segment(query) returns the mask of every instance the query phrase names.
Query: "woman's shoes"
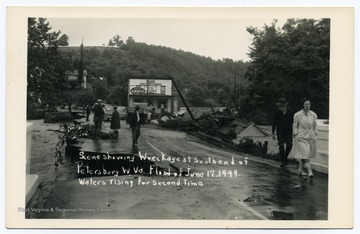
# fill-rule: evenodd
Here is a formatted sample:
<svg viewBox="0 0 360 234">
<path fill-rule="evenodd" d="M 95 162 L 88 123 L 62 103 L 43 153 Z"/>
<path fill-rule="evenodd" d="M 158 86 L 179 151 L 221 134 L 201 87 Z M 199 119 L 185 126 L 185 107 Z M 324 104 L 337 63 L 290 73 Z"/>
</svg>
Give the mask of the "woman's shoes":
<svg viewBox="0 0 360 234">
<path fill-rule="evenodd" d="M 313 178 L 313 173 L 311 169 L 310 169 L 308 174 L 309 176 L 309 178 Z"/>
</svg>

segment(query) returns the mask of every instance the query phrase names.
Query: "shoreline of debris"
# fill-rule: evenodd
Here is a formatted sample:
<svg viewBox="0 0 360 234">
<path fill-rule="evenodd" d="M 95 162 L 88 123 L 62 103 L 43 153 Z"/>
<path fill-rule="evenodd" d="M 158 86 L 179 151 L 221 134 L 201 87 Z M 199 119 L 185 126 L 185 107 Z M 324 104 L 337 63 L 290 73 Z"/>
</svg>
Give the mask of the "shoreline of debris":
<svg viewBox="0 0 360 234">
<path fill-rule="evenodd" d="M 234 106 L 233 108 L 225 107 L 190 107 L 194 120 L 190 118 L 190 114 L 187 111 L 177 116 L 165 114 L 159 116 L 157 121 L 160 126 L 166 129 L 181 131 L 194 135 L 204 139 L 208 142 L 222 148 L 226 148 L 231 149 L 254 156 L 281 162 L 279 157 L 275 150 L 269 150 L 271 138 L 271 134 L 264 129 L 253 122 L 242 119 L 239 115 L 239 109 Z M 257 141 L 251 138 L 262 139 L 262 141 Z M 272 148 L 276 147 L 272 141 Z"/>
</svg>

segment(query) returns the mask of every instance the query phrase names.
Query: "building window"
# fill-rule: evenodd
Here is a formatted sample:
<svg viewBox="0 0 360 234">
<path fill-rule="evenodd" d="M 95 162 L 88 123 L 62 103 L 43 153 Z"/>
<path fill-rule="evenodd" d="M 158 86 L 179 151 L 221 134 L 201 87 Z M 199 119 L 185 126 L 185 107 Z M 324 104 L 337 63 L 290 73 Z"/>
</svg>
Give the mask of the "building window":
<svg viewBox="0 0 360 234">
<path fill-rule="evenodd" d="M 165 94 L 165 86 L 161 86 L 161 94 Z"/>
<path fill-rule="evenodd" d="M 158 100 L 158 106 L 156 107 L 160 108 L 165 107 L 163 108 L 167 109 L 167 100 Z"/>
<path fill-rule="evenodd" d="M 142 103 L 143 101 L 143 99 L 134 99 L 133 98 L 134 102 L 138 103 Z"/>
</svg>

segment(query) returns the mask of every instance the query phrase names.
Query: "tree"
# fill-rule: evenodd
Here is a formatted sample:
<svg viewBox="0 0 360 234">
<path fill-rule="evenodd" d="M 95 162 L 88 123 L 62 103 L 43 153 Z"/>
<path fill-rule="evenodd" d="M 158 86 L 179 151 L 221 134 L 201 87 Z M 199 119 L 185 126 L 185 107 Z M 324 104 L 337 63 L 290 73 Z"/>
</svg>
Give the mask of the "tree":
<svg viewBox="0 0 360 234">
<path fill-rule="evenodd" d="M 128 91 L 128 87 L 127 83 L 123 83 L 122 85 L 118 85 L 114 86 L 110 89 L 109 94 L 106 99 L 108 100 L 112 100 L 112 102 L 110 102 L 117 105 L 121 105 L 126 106 L 127 104 Z"/>
<path fill-rule="evenodd" d="M 67 77 L 66 73 L 71 63 L 60 51 L 58 47 L 59 43 L 58 39 L 60 32 L 52 32 L 49 24 L 45 18 L 28 18 L 28 51 L 27 70 L 28 92 L 37 99 L 41 98 L 42 103 L 47 104 L 53 104 L 64 88 L 67 81 Z"/>
<path fill-rule="evenodd" d="M 127 40 L 126 39 L 126 44 L 130 46 L 136 43 L 135 42 L 135 41 L 133 37 L 129 36 Z"/>
<path fill-rule="evenodd" d="M 88 52 L 88 56 L 91 57 L 98 57 L 102 54 L 100 52 L 97 48 L 91 48 Z M 84 52 L 86 52 L 85 50 Z"/>
<path fill-rule="evenodd" d="M 65 34 L 63 34 L 59 39 L 59 46 L 67 46 L 70 44 L 68 43 L 69 37 Z"/>
<path fill-rule="evenodd" d="M 131 48 L 135 43 L 135 41 L 133 37 L 129 36 L 126 41 L 126 43 L 121 47 L 126 50 L 127 50 Z"/>
<path fill-rule="evenodd" d="M 93 89 L 95 99 L 106 99 L 106 98 L 109 94 L 109 90 L 108 85 L 106 81 L 107 80 L 101 80 L 97 79 L 92 83 L 94 91 Z"/>
<path fill-rule="evenodd" d="M 84 77 L 83 79 L 84 73 L 84 65 L 83 56 L 84 58 L 83 53 L 83 43 L 82 41 L 80 48 L 80 61 L 78 71 L 78 79 L 79 87 L 81 90 L 81 86 L 84 81 Z"/>
<path fill-rule="evenodd" d="M 189 100 L 194 106 L 201 106 L 205 105 L 204 99 L 206 98 L 205 95 L 205 91 L 198 85 L 192 85 L 191 89 L 189 91 L 186 96 Z"/>
<path fill-rule="evenodd" d="M 123 39 L 122 41 L 120 35 L 116 35 L 111 39 L 109 40 L 108 45 L 109 46 L 115 46 L 120 48 L 124 43 Z"/>
<path fill-rule="evenodd" d="M 266 25 L 261 29 L 250 27 L 246 30 L 253 36 L 253 40 L 249 54 L 251 61 L 245 76 L 251 83 L 249 87 L 249 97 L 244 107 L 246 111 L 249 115 L 253 115 L 253 111 L 268 113 L 269 121 L 274 111 L 274 104 L 279 97 L 283 95 L 288 99 L 292 108 L 296 110 L 301 108 L 298 104 L 302 98 L 309 97 L 313 102 L 313 108 L 320 118 L 328 118 L 329 114 L 329 63 L 330 41 L 330 23 L 329 19 L 314 20 L 315 19 L 301 19 L 299 20 L 289 19 L 282 28 L 276 27 L 276 20 L 270 26 Z"/>
<path fill-rule="evenodd" d="M 113 37 L 113 40 L 115 44 L 117 47 L 121 47 L 124 43 L 122 39 L 121 41 L 121 37 L 118 35 L 117 35 Z"/>
<path fill-rule="evenodd" d="M 116 44 L 111 40 L 113 39 L 109 39 L 108 46 L 114 46 Z"/>
<path fill-rule="evenodd" d="M 223 106 L 224 105 L 229 102 L 231 101 L 230 91 L 227 89 L 219 89 L 217 93 L 217 98 L 220 102 Z"/>
<path fill-rule="evenodd" d="M 88 74 L 93 77 L 105 77 L 107 84 L 111 92 L 113 87 L 119 85 L 126 88 L 122 91 L 123 95 L 127 92 L 128 86 L 124 86 L 130 77 L 138 76 L 157 77 L 166 77 L 171 76 L 176 78 L 179 88 L 182 89 L 192 90 L 195 83 L 201 87 L 200 93 L 202 98 L 206 99 L 210 97 L 215 98 L 214 102 L 218 103 L 225 102 L 233 91 L 234 74 L 236 74 L 241 82 L 241 94 L 244 94 L 243 90 L 251 82 L 243 80 L 246 70 L 250 63 L 246 63 L 229 59 L 215 61 L 211 59 L 188 52 L 173 49 L 162 46 L 148 45 L 144 43 L 138 43 L 130 38 L 127 43 L 132 46 L 125 50 L 126 43 L 120 49 L 107 47 L 108 48 L 86 47 L 83 48 L 84 60 Z M 74 68 L 79 70 L 80 58 L 78 49 L 69 50 L 72 54 Z M 197 102 L 202 99 L 197 99 L 195 94 L 193 100 Z M 206 105 L 206 103 L 198 103 L 195 105 Z M 125 95 L 120 101 L 127 100 Z"/>
</svg>

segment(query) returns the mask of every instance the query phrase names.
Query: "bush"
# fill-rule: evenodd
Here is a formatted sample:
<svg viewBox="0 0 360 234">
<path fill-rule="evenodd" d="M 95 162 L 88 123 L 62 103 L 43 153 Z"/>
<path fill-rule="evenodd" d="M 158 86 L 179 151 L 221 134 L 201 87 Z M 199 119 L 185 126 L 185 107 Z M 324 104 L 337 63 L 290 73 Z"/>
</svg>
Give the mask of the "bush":
<svg viewBox="0 0 360 234">
<path fill-rule="evenodd" d="M 243 138 L 236 146 L 237 149 L 242 152 L 253 155 L 258 156 L 263 156 L 261 157 L 267 156 L 267 143 L 262 144 L 261 142 L 254 142 L 252 139 L 248 138 Z"/>
<path fill-rule="evenodd" d="M 61 124 L 59 130 L 52 130 L 59 134 L 59 142 L 56 144 L 55 149 L 55 167 L 58 167 L 60 163 L 61 165 L 63 162 L 63 152 L 65 143 L 67 147 L 68 145 L 76 143 L 78 138 L 90 138 L 90 140 L 93 136 L 94 129 L 94 125 L 86 124 L 88 125 L 74 124 Z M 102 139 L 117 139 L 119 134 L 115 132 L 109 133 L 100 132 L 99 137 Z"/>
</svg>

